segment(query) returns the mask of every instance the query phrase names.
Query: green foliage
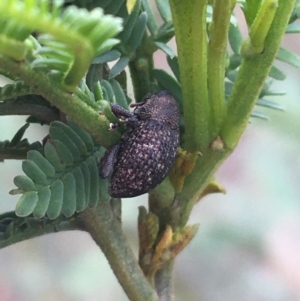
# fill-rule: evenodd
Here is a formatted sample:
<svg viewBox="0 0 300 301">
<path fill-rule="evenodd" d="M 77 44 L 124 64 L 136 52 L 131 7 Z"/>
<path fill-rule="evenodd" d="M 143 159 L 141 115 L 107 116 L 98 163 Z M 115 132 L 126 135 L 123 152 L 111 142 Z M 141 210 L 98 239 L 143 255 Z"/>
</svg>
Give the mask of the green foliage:
<svg viewBox="0 0 300 301">
<path fill-rule="evenodd" d="M 4 154 L 2 158 L 2 156 L 0 156 L 0 162 L 4 160 L 6 158 L 16 158 L 23 159 L 28 151 L 33 150 L 37 151 L 37 152 L 42 150 L 42 146 L 40 142 L 29 143 L 27 138 L 22 139 L 25 132 L 28 128 L 29 127 L 29 123 L 27 123 L 19 129 L 10 141 L 6 140 L 7 141 L 0 141 L 0 154 Z"/>
<path fill-rule="evenodd" d="M 127 98 L 120 84 L 116 79 L 112 78 L 108 80 L 102 79 L 99 81 L 94 82 L 91 77 L 87 82 L 83 81 L 75 92 L 80 98 L 85 100 L 87 104 L 99 110 L 106 115 L 107 109 L 111 110 L 108 102 L 116 103 L 125 108 L 125 109 L 129 109 Z M 114 115 L 111 113 L 108 119 L 113 121 L 117 121 L 116 118 L 113 118 Z"/>
<path fill-rule="evenodd" d="M 0 248 L 2 248 L 23 240 L 29 239 L 38 235 L 43 235 L 47 233 L 55 233 L 60 231 L 73 230 L 82 230 L 83 228 L 81 224 L 77 221 L 75 217 L 71 218 L 67 218 L 61 215 L 61 216 L 54 220 L 51 220 L 46 218 L 36 219 L 31 216 L 27 217 L 19 217 L 13 212 L 8 212 L 0 215 Z"/>
<path fill-rule="evenodd" d="M 125 68 L 133 62 L 135 70 L 130 66 L 133 78 L 135 71 L 141 75 L 148 72 L 147 86 L 148 92 L 164 89 L 169 90 L 177 100 L 182 116 L 184 112 L 184 99 L 179 59 L 167 43 L 174 35 L 173 18 L 169 2 L 156 0 L 156 6 L 163 23 L 159 27 L 152 5 L 148 0 L 138 0 L 130 4 L 133 10 L 128 12 L 127 7 L 128 3 L 124 0 L 108 1 L 65 1 L 63 7 L 61 1 L 54 1 L 51 5 L 46 1 L 13 1 L 1 1 L 0 8 L 1 25 L 0 34 L 1 45 L 0 50 L 1 55 L 19 61 L 23 60 L 30 70 L 39 74 L 47 74 L 51 85 L 63 90 L 71 91 L 84 103 L 112 122 L 117 121 L 110 109 L 109 102 L 117 103 L 127 109 L 130 99 L 126 93 L 127 83 Z M 54 219 L 63 214 L 68 217 L 83 210 L 87 207 L 96 205 L 99 197 L 99 186 L 107 187 L 106 181 L 98 180 L 95 158 L 100 155 L 92 139 L 87 133 L 70 121 L 70 127 L 58 122 L 52 123 L 49 130 L 50 137 L 42 149 L 37 144 L 39 151 L 28 151 L 27 160 L 23 162 L 23 169 L 26 175 L 14 178 L 17 186 L 13 193 L 23 193 L 15 211 L 20 216 L 32 215 L 36 218 L 48 217 Z M 228 39 L 232 52 L 222 49 L 226 58 L 220 58 L 220 62 L 225 65 L 225 96 L 226 102 L 230 98 L 244 58 L 244 43 L 236 19 L 232 14 L 228 20 Z M 35 87 L 23 80 L 19 79 L 4 71 L 14 82 L 0 89 L 0 99 L 5 102 L 35 93 Z M 282 106 L 268 99 L 272 95 L 283 94 L 271 90 L 270 79 L 264 84 L 255 105 L 283 111 Z M 250 30 L 259 21 L 258 15 L 262 7 L 259 1 L 240 1 Z M 151 66 L 152 54 L 159 49 L 167 53 L 167 61 L 174 76 Z M 214 39 L 214 26 L 219 22 L 213 13 L 219 8 L 208 5 L 204 7 L 205 17 L 205 30 L 210 39 Z M 11 141 L 2 142 L 1 150 L 26 147 L 26 151 L 32 148 L 22 137 L 28 125 L 27 123 Z M 300 60 L 297 55 L 284 48 L 280 48 L 276 58 L 296 67 L 300 67 Z M 269 77 L 281 81 L 286 77 L 281 70 L 274 65 L 270 68 Z M 293 23 L 299 16 L 296 6 L 287 31 L 292 33 L 298 29 L 290 30 Z M 182 147 L 184 142 L 185 125 L 181 118 Z M 255 110 L 251 116 L 266 119 L 266 116 Z M 109 69 L 108 62 L 116 62 Z M 112 15 L 103 15 L 103 9 Z M 122 21 L 125 29 L 120 33 Z M 135 89 L 139 84 L 134 81 Z M 116 34 L 119 40 L 113 39 Z M 82 79 L 87 70 L 86 78 Z M 37 29 L 39 34 L 34 34 Z"/>
<path fill-rule="evenodd" d="M 294 53 L 279 46 L 284 33 L 299 33 L 300 27 L 294 22 L 300 17 L 298 0 L 237 1 L 233 0 L 216 1 L 194 0 L 187 1 L 139 0 L 134 1 L 116 0 L 53 0 L 1 0 L 0 5 L 0 73 L 14 81 L 0 89 L 0 114 L 5 115 L 8 107 L 18 115 L 21 105 L 27 106 L 30 122 L 51 123 L 43 144 L 37 142 L 30 144 L 23 137 L 29 123 L 25 124 L 11 140 L 0 143 L 0 161 L 9 158 L 27 159 L 21 164 L 25 174 L 15 177 L 14 182 L 17 187 L 11 194 L 21 194 L 15 212 L 0 216 L 0 247 L 31 237 L 62 229 L 78 228 L 78 221 L 82 220 L 86 228 L 103 249 L 125 290 L 132 300 L 157 300 L 148 282 L 143 283 L 145 290 L 136 289 L 136 279 L 143 281 L 143 275 L 132 280 L 131 270 L 140 273 L 119 228 L 119 215 L 109 206 L 108 181 L 99 178 L 97 160 L 103 155 L 104 149 L 112 146 L 119 140 L 123 129 L 108 133 L 109 122 L 119 122 L 111 111 L 109 103 L 117 103 L 127 110 L 131 101 L 127 91 L 131 91 L 126 78 L 129 72 L 136 103 L 148 94 L 164 89 L 170 91 L 179 104 L 181 116 L 181 151 L 174 165 L 172 176 L 149 194 L 149 215 L 155 222 L 155 232 L 149 219 L 145 219 L 142 226 L 153 234 L 147 252 L 155 255 L 156 268 L 150 263 L 148 276 L 149 283 L 157 283 L 155 271 L 172 263 L 172 258 L 190 241 L 197 228 L 185 227 L 192 208 L 205 194 L 223 191 L 212 180 L 216 170 L 236 146 L 251 117 L 268 119 L 257 107 L 284 110 L 283 106 L 268 99 L 274 95 L 281 95 L 285 92 L 271 90 L 273 80 L 284 80 L 286 76 L 274 63 L 276 59 L 300 68 L 300 58 Z M 241 5 L 248 27 L 249 37 L 244 40 L 233 12 L 236 2 Z M 153 55 L 158 50 L 164 51 L 172 74 L 154 67 Z M 167 43 L 176 35 L 177 54 Z M 175 252 L 169 257 L 162 255 L 171 249 Z M 173 232 L 180 238 L 174 244 Z M 49 112 L 55 115 L 47 119 Z M 149 256 L 144 258 L 149 263 Z"/>
<path fill-rule="evenodd" d="M 67 217 L 72 216 L 75 212 L 79 212 L 88 207 L 93 207 L 97 205 L 99 197 L 99 189 L 101 189 L 101 193 L 105 200 L 111 199 L 105 192 L 107 189 L 107 180 L 100 179 L 98 175 L 97 160 L 103 152 L 102 148 L 95 145 L 91 137 L 73 122 L 70 119 L 68 122 L 69 126 L 60 122 L 54 122 L 50 125 L 49 132 L 49 138 L 44 147 L 44 157 L 39 151 L 29 151 L 27 154 L 27 160 L 23 161 L 22 167 L 25 174 L 15 177 L 14 182 L 18 189 L 11 190 L 11 194 L 22 193 L 22 196 L 16 206 L 16 216 L 25 217 L 32 214 L 36 218 L 41 218 L 47 216 L 51 219 L 55 219 L 61 214 Z"/>
<path fill-rule="evenodd" d="M 51 5 L 46 1 L 6 1 L 0 3 L 1 28 L 0 33 L 0 52 L 3 57 L 23 62 L 34 74 L 47 74 L 50 84 L 62 91 L 72 91 L 79 100 L 110 121 L 117 121 L 111 112 L 109 102 L 117 103 L 128 110 L 127 79 L 124 70 L 129 64 L 134 82 L 134 88 L 139 89 L 139 84 L 135 80 L 135 72 L 142 78 L 147 73 L 145 89 L 149 92 L 164 89 L 169 90 L 174 96 L 179 104 L 182 116 L 184 112 L 184 98 L 183 89 L 187 83 L 182 82 L 180 61 L 167 43 L 174 35 L 173 19 L 176 13 L 172 15 L 169 2 L 156 0 L 156 7 L 162 20 L 162 26 L 158 25 L 152 5 L 148 0 L 139 0 L 131 3 L 132 11 L 128 12 L 127 7 L 128 3 L 124 0 L 108 1 L 65 1 L 64 6 L 61 1 L 53 1 Z M 32 151 L 28 153 L 27 160 L 23 162 L 23 169 L 27 176 L 19 176 L 14 180 L 18 188 L 13 193 L 23 192 L 16 211 L 20 216 L 34 215 L 37 219 L 47 215 L 54 219 L 62 213 L 69 216 L 97 203 L 99 182 L 92 183 L 92 179 L 97 178 L 94 157 L 99 155 L 90 136 L 78 127 L 75 131 L 63 124 L 55 122 L 49 128 L 50 138 L 46 143 L 42 152 Z M 225 96 L 214 94 L 208 90 L 211 103 L 208 112 L 203 118 L 213 119 L 214 114 L 220 114 L 220 123 L 227 108 L 223 97 L 228 101 L 235 86 L 241 65 L 247 52 L 235 16 L 228 14 L 228 38 L 232 53 L 222 47 L 223 56 L 218 57 L 219 62 L 225 66 L 225 81 L 217 87 Z M 249 27 L 251 42 L 256 41 L 256 30 L 259 35 L 260 45 L 264 42 L 264 36 L 259 29 L 261 11 L 268 13 L 268 6 L 257 1 L 240 1 Z M 35 93 L 35 86 L 4 71 L 8 75 L 16 81 L 0 89 L 0 100 L 7 101 Z M 218 42 L 217 36 L 222 34 L 213 28 L 226 19 L 218 19 L 218 6 L 203 6 L 205 32 L 211 43 Z M 271 90 L 269 80 L 264 84 L 255 105 L 280 110 L 284 107 L 266 98 L 279 93 Z M 164 51 L 173 76 L 162 70 L 153 68 L 152 55 L 158 49 Z M 299 56 L 281 47 L 275 58 L 297 67 L 300 66 Z M 21 139 L 28 124 L 11 141 L 2 143 L 1 148 L 11 149 L 25 146 L 30 149 L 27 141 Z M 274 65 L 270 68 L 269 77 L 282 81 L 286 75 Z M 299 15 L 297 5 L 290 20 L 287 32 L 292 32 L 291 27 Z M 209 45 L 208 54 L 203 53 L 203 58 L 208 55 L 209 61 L 214 62 L 213 46 Z M 209 79 L 214 85 L 214 68 L 212 64 L 209 68 Z M 258 111 L 252 111 L 252 117 L 267 118 Z M 216 133 L 210 120 L 206 120 L 212 135 Z M 181 129 L 182 137 L 185 132 L 185 126 L 182 118 Z M 218 104 L 224 107 L 225 112 L 218 111 Z M 228 1 L 228 12 L 234 7 Z M 114 61 L 115 63 L 110 69 L 107 64 Z M 103 9 L 112 15 L 103 15 Z M 274 14 L 268 18 L 270 25 Z M 121 22 L 125 28 L 121 33 Z M 87 70 L 86 78 L 82 79 Z"/>
<path fill-rule="evenodd" d="M 117 59 L 117 61 L 109 72 L 109 78 L 114 78 L 120 74 L 128 65 L 132 61 L 138 57 L 138 47 L 145 43 L 148 47 L 147 48 L 148 55 L 152 55 L 158 48 L 169 54 L 171 50 L 166 44 L 174 35 L 174 30 L 170 13 L 170 8 L 167 1 L 157 1 L 157 5 L 160 15 L 165 22 L 159 27 L 156 20 L 149 0 L 137 0 L 131 13 L 129 14 L 126 9 L 126 5 L 125 1 L 111 1 L 110 8 L 108 10 L 107 1 L 100 1 L 98 5 L 103 8 L 105 8 L 106 13 L 113 13 L 124 20 L 124 30 L 119 34 L 120 44 L 116 45 L 113 50 L 107 52 L 97 57 L 94 61 L 94 63 L 106 63 Z M 149 30 L 150 35 L 145 41 L 146 34 L 146 30 Z"/>
<path fill-rule="evenodd" d="M 49 6 L 49 1 L 25 1 L 13 0 L 0 2 L 0 15 L 2 19 L 1 33 L 3 47 L 0 51 L 5 55 L 15 60 L 22 61 L 32 52 L 32 56 L 30 62 L 32 68 L 46 72 L 52 72 L 55 81 L 63 82 L 67 90 L 73 91 L 79 83 L 94 57 L 105 52 L 119 42 L 113 38 L 121 29 L 121 20 L 108 15 L 103 15 L 103 11 L 99 8 L 95 8 L 91 13 L 84 9 L 79 9 L 75 6 L 71 6 L 62 11 L 61 5 L 61 1 L 53 1 L 53 5 Z M 37 30 L 45 35 L 39 36 L 39 43 L 29 36 L 32 32 Z"/>
</svg>

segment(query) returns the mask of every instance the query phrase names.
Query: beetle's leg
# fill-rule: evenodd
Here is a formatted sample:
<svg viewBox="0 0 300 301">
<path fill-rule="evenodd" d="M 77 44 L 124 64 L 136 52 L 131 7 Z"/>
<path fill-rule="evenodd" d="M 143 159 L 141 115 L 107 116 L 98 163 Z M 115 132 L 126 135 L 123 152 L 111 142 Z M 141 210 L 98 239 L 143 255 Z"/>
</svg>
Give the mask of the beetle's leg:
<svg viewBox="0 0 300 301">
<path fill-rule="evenodd" d="M 114 103 L 110 103 L 111 109 L 114 114 L 115 115 L 119 118 L 119 122 L 117 123 L 111 123 L 110 126 L 109 130 L 111 130 L 111 131 L 123 125 L 124 124 L 127 126 L 131 127 L 135 127 L 135 124 L 136 126 L 138 120 L 136 115 L 127 110 L 120 106 Z"/>
<path fill-rule="evenodd" d="M 114 103 L 110 103 L 111 109 L 114 115 L 115 115 L 119 118 L 124 117 L 124 118 L 128 118 L 132 116 L 132 113 L 129 111 L 125 109 L 119 105 Z"/>
<path fill-rule="evenodd" d="M 138 123 L 139 120 L 138 119 L 136 115 L 132 114 L 132 116 L 126 119 L 124 122 L 128 128 L 129 127 L 134 128 Z"/>
<path fill-rule="evenodd" d="M 121 142 L 114 146 L 109 150 L 107 150 L 103 158 L 100 160 L 99 165 L 99 174 L 101 178 L 107 178 L 112 171 L 114 166 L 115 160 L 122 144 Z"/>
<path fill-rule="evenodd" d="M 110 123 L 109 125 L 109 129 L 107 130 L 112 131 L 116 129 L 124 124 L 124 121 L 121 120 L 117 123 Z"/>
<path fill-rule="evenodd" d="M 110 125 L 109 130 L 112 131 L 123 125 L 125 123 L 127 119 L 132 117 L 133 115 L 131 112 L 125 109 L 119 105 L 114 103 L 110 103 L 112 113 L 117 117 L 119 118 L 119 122 L 117 123 L 110 123 Z"/>
</svg>

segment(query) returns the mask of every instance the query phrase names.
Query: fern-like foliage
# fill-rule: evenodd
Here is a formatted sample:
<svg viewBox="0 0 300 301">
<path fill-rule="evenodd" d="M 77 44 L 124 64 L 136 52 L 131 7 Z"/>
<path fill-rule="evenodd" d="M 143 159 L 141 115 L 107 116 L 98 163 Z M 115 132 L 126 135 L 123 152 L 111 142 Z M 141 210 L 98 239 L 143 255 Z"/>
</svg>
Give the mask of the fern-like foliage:
<svg viewBox="0 0 300 301">
<path fill-rule="evenodd" d="M 55 219 L 62 214 L 67 217 L 72 216 L 75 212 L 79 212 L 88 207 L 93 207 L 97 205 L 99 198 L 99 192 L 102 200 L 109 200 L 110 198 L 107 192 L 107 180 L 100 179 L 98 175 L 97 160 L 103 153 L 103 148 L 94 144 L 91 136 L 69 119 L 68 125 L 61 122 L 53 122 L 50 126 L 49 134 L 50 136 L 44 147 L 44 155 L 36 151 L 29 151 L 27 155 L 27 160 L 23 161 L 22 166 L 23 170 L 26 175 L 20 175 L 15 177 L 14 182 L 18 188 L 11 191 L 11 194 L 23 193 L 16 206 L 16 216 L 25 217 L 32 214 L 36 218 L 41 218 L 46 216 L 51 219 Z"/>
<path fill-rule="evenodd" d="M 118 43 L 118 40 L 112 38 L 122 29 L 121 24 L 123 20 L 109 15 L 103 15 L 103 11 L 100 7 L 90 11 L 72 6 L 62 10 L 61 1 L 53 1 L 51 6 L 49 0 L 27 0 L 23 1 L 17 0 L 2 0 L 0 4 L 1 27 L 0 32 L 0 53 L 8 57 L 18 61 L 27 60 L 33 68 L 52 74 L 55 81 L 62 82 L 68 91 L 74 91 L 85 73 L 94 57 L 105 52 Z M 30 35 L 34 30 L 44 34 L 39 37 L 38 42 Z"/>
<path fill-rule="evenodd" d="M 6 140 L 4 141 L 0 141 L 0 162 L 4 160 L 4 158 L 10 158 L 10 154 L 12 159 L 14 158 L 23 159 L 28 151 L 33 150 L 38 152 L 42 150 L 42 146 L 40 142 L 29 143 L 27 139 L 25 137 L 23 140 L 23 136 L 25 132 L 28 128 L 29 127 L 29 123 L 27 123 L 21 127 L 16 133 L 10 141 Z"/>
<path fill-rule="evenodd" d="M 114 78 L 122 72 L 126 68 L 130 61 L 135 58 L 135 52 L 137 48 L 141 43 L 146 30 L 147 22 L 147 13 L 141 10 L 141 0 L 137 0 L 132 11 L 129 14 L 126 7 L 126 1 L 122 0 L 112 1 L 108 4 L 107 1 L 99 1 L 99 6 L 103 8 L 106 12 L 111 13 L 123 19 L 124 21 L 124 29 L 118 36 L 119 41 L 120 39 L 120 44 L 118 44 L 111 50 L 99 56 L 94 59 L 93 63 L 105 63 L 117 60 L 113 67 L 109 71 L 108 78 Z"/>
<path fill-rule="evenodd" d="M 0 55 L 19 62 L 38 72 L 49 75 L 51 84 L 72 92 L 80 99 L 95 110 L 99 110 L 113 123 L 116 117 L 111 113 L 109 102 L 115 102 L 127 109 L 130 101 L 126 93 L 126 78 L 124 85 L 121 78 L 127 65 L 134 61 L 136 68 L 149 68 L 151 82 L 148 86 L 155 90 L 167 89 L 175 96 L 182 113 L 183 105 L 178 58 L 167 44 L 174 35 L 174 28 L 169 3 L 161 0 L 155 0 L 156 7 L 148 0 L 137 0 L 132 11 L 128 11 L 125 0 L 106 1 L 108 0 L 90 1 L 90 7 L 86 6 L 86 1 L 77 0 L 69 1 L 62 7 L 62 1 L 34 0 L 2 0 L 0 4 Z M 41 152 L 33 151 L 28 152 L 27 160 L 23 162 L 23 169 L 26 175 L 15 177 L 15 183 L 18 188 L 11 193 L 23 193 L 16 207 L 17 215 L 23 217 L 32 215 L 36 218 L 47 217 L 54 220 L 62 214 L 67 217 L 97 204 L 100 192 L 102 200 L 110 199 L 107 193 L 107 181 L 99 179 L 97 169 L 97 159 L 101 154 L 102 149 L 94 143 L 91 137 L 73 122 L 69 121 L 69 125 L 53 121 L 50 127 L 50 137 Z M 227 54 L 227 64 L 225 72 L 225 97 L 229 97 L 243 58 L 241 51 L 243 41 L 235 18 L 233 15 L 230 22 L 229 39 L 230 48 Z M 20 80 L 14 78 L 15 82 L 0 89 L 0 101 L 34 93 L 34 86 L 30 87 Z M 168 63 L 174 76 L 164 71 L 143 65 L 143 56 L 151 57 L 158 48 L 166 53 Z M 264 86 L 257 101 L 257 105 L 281 110 L 284 108 L 267 98 L 283 92 L 273 92 L 268 81 Z M 296 55 L 282 48 L 277 55 L 278 59 L 299 67 L 300 61 Z M 270 78 L 281 80 L 286 76 L 274 65 L 270 72 Z M 208 5 L 206 18 L 208 34 L 213 9 Z M 160 27 L 154 15 L 155 7 L 164 23 Z M 253 110 L 252 117 L 267 118 L 262 114 Z M 243 6 L 245 14 L 251 24 L 251 15 Z M 99 77 L 97 68 L 107 68 Z M 298 17 L 297 11 L 291 19 L 291 25 Z M 107 67 L 107 62 L 116 61 L 112 68 Z M 7 141 L 4 147 L 18 145 Z M 80 8 L 68 4 L 80 5 L 88 8 Z M 181 133 L 185 132 L 182 118 Z M 123 22 L 125 31 L 121 31 Z M 104 15 L 104 12 L 115 15 Z M 87 71 L 86 79 L 82 79 Z"/>
<path fill-rule="evenodd" d="M 123 19 L 124 21 L 124 30 L 117 36 L 120 40 L 120 44 L 118 44 L 111 50 L 101 55 L 94 59 L 93 63 L 105 63 L 117 60 L 109 72 L 109 79 L 114 78 L 122 72 L 126 68 L 130 61 L 133 61 L 137 55 L 137 48 L 144 42 L 148 45 L 147 52 L 152 53 L 159 49 L 168 54 L 174 55 L 173 51 L 167 44 L 174 35 L 174 30 L 170 8 L 168 1 L 156 1 L 156 8 L 158 11 L 163 22 L 162 26 L 159 26 L 154 13 L 153 4 L 148 0 L 136 0 L 132 12 L 128 12 L 126 5 L 126 0 L 110 1 L 100 0 L 91 4 L 91 8 L 95 5 L 102 7 L 107 13 L 111 13 Z M 73 1 L 75 2 L 80 4 L 82 1 Z"/>
<path fill-rule="evenodd" d="M 125 108 L 125 109 L 129 109 L 127 98 L 121 86 L 117 80 L 113 79 L 106 80 L 102 79 L 102 80 L 91 84 L 91 90 L 88 84 L 83 80 L 78 88 L 75 92 L 80 98 L 86 100 L 86 102 L 90 103 L 92 102 L 91 106 L 95 106 L 102 111 L 104 102 L 103 101 L 109 102 L 116 103 Z"/>
<path fill-rule="evenodd" d="M 52 233 L 69 230 L 84 230 L 83 224 L 81 226 L 80 220 L 76 219 L 76 216 L 69 218 L 67 218 L 62 215 L 58 218 L 54 220 L 51 220 L 47 218 L 37 219 L 31 216 L 27 217 L 19 217 L 13 212 L 8 212 L 0 215 L 0 248 L 3 248 L 12 244 L 28 239 L 45 234 Z"/>
</svg>

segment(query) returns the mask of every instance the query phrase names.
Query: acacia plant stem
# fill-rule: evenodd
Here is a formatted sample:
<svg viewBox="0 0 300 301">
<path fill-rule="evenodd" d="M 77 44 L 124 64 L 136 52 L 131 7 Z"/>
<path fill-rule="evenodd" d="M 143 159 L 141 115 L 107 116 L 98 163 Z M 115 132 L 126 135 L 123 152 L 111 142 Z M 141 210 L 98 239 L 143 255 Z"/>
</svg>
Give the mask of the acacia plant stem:
<svg viewBox="0 0 300 301">
<path fill-rule="evenodd" d="M 226 113 L 225 90 L 225 84 L 224 80 L 225 74 L 225 58 L 227 46 L 229 25 L 232 11 L 234 8 L 236 0 L 223 0 L 221 1 L 214 1 L 213 12 L 213 18 L 209 28 L 210 37 L 208 51 L 208 77 L 209 97 L 209 101 L 211 109 L 212 124 L 211 129 L 211 134 L 214 139 L 217 136 Z"/>
<path fill-rule="evenodd" d="M 249 35 L 251 40 L 252 48 L 253 51 L 259 54 L 264 51 L 264 44 L 267 33 L 268 34 L 270 26 L 272 23 L 275 14 L 277 9 L 277 0 L 266 0 L 261 3 L 260 8 L 255 19 L 254 20 L 251 26 Z"/>
<path fill-rule="evenodd" d="M 108 260 L 111 267 L 128 297 L 132 301 L 159 301 L 159 300 L 155 292 L 145 277 L 130 247 L 126 238 L 122 232 L 120 220 L 116 219 L 110 207 L 109 203 L 100 203 L 98 207 L 94 208 L 89 208 L 82 212 L 80 216 L 87 230 L 97 244 L 102 250 Z"/>
<path fill-rule="evenodd" d="M 150 92 L 152 92 L 151 82 L 153 81 L 153 77 L 151 73 L 154 65 L 153 60 L 153 53 L 155 49 L 148 41 L 146 33 L 143 38 L 143 42 L 136 50 L 135 54 L 135 58 L 129 62 L 129 66 L 130 74 L 134 91 L 134 94 L 136 102 L 142 101 L 145 96 Z"/>
<path fill-rule="evenodd" d="M 173 274 L 174 260 L 172 259 L 166 263 L 163 267 L 156 272 L 155 277 L 155 285 L 158 296 L 160 301 L 173 301 L 174 299 L 173 277 Z"/>
<path fill-rule="evenodd" d="M 16 217 L 15 212 L 7 212 L 7 213 L 0 215 L 0 221 L 7 217 L 12 218 L 12 222 L 8 225 L 6 230 L 0 234 L 0 249 L 4 248 L 22 241 L 37 237 L 42 236 L 47 234 L 73 230 L 85 230 L 80 220 L 75 216 L 68 218 L 61 217 L 56 220 L 43 219 L 39 220 L 35 219 L 31 217 L 23 218 Z"/>
<path fill-rule="evenodd" d="M 68 93 L 61 88 L 60 85 L 50 80 L 48 75 L 38 71 L 33 70 L 29 64 L 16 62 L 4 56 L 0 55 L 0 68 L 9 72 L 14 76 L 23 80 L 26 84 L 32 88 L 32 93 L 41 95 L 53 105 L 55 106 L 90 133 L 95 138 L 97 142 L 106 147 L 113 145 L 120 139 L 120 134 L 116 131 L 110 132 L 108 131 L 109 123 L 105 116 L 100 114 L 89 105 L 88 105 L 75 95 Z"/>
<path fill-rule="evenodd" d="M 227 105 L 227 114 L 220 132 L 222 138 L 228 148 L 233 149 L 237 144 L 248 123 L 250 115 L 264 83 L 268 75 L 273 62 L 275 58 L 295 3 L 295 0 L 279 0 L 278 6 L 272 24 L 264 42 L 264 50 L 262 53 L 248 52 L 249 41 L 246 41 L 242 50 L 242 54 L 244 58 Z M 269 18 L 273 18 L 273 14 L 270 14 Z"/>
<path fill-rule="evenodd" d="M 267 77 L 278 50 L 296 0 L 280 0 L 272 25 L 265 41 L 265 51 L 260 54 L 253 54 L 244 58 L 227 105 L 227 112 L 220 133 L 221 138 L 225 142 L 224 149 L 219 150 L 208 148 L 202 153 L 203 155 L 198 159 L 195 167 L 191 174 L 186 177 L 184 186 L 178 197 L 191 207 L 196 202 L 198 197 L 210 180 L 218 167 L 230 154 L 236 146 L 249 121 L 250 115 L 263 85 Z M 192 203 L 185 201 L 193 199 Z"/>
<path fill-rule="evenodd" d="M 210 114 L 208 98 L 207 79 L 207 46 L 206 23 L 206 12 L 207 0 L 191 0 L 187 1 L 177 0 L 170 0 L 170 3 L 175 31 L 175 35 L 177 44 L 178 58 L 180 70 L 180 76 L 182 88 L 182 92 L 184 101 L 183 105 L 185 125 L 185 149 L 190 152 L 202 151 L 204 147 L 208 145 L 209 141 L 209 130 Z"/>
</svg>

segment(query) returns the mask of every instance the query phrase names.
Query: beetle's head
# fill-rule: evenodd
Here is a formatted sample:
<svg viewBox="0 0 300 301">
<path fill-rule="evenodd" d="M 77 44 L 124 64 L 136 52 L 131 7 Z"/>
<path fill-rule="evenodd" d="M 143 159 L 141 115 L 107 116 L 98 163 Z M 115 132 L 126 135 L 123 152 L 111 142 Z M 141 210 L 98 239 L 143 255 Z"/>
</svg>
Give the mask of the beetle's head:
<svg viewBox="0 0 300 301">
<path fill-rule="evenodd" d="M 141 120 L 154 120 L 170 126 L 173 129 L 178 129 L 180 116 L 178 107 L 176 102 L 173 96 L 167 91 L 161 91 L 154 94 L 147 98 L 139 104 L 135 105 L 134 114 Z"/>
</svg>

